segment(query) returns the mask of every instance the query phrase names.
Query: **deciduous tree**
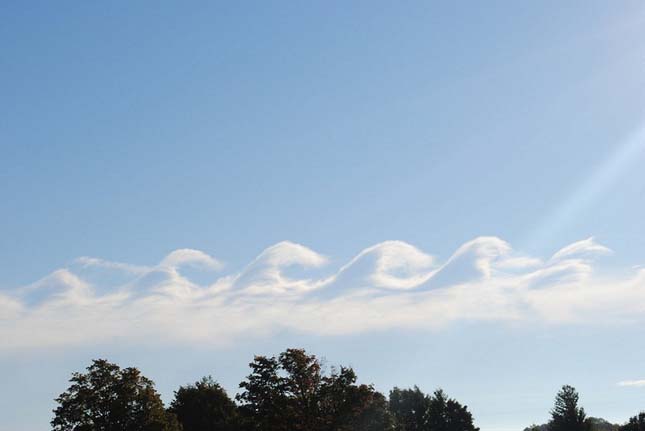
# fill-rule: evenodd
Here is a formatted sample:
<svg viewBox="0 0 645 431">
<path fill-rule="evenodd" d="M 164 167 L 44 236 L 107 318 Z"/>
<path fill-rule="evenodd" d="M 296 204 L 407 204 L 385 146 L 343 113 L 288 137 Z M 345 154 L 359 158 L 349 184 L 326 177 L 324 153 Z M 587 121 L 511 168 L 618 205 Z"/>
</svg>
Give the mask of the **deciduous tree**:
<svg viewBox="0 0 645 431">
<path fill-rule="evenodd" d="M 645 412 L 641 412 L 636 416 L 631 417 L 628 422 L 620 427 L 620 431 L 645 431 Z"/>
<path fill-rule="evenodd" d="M 389 401 L 389 408 L 395 420 L 395 429 L 398 431 L 425 431 L 428 429 L 426 425 L 427 413 L 429 405 L 429 397 L 425 394 L 416 386 L 411 389 L 400 389 L 396 387 L 390 392 Z"/>
<path fill-rule="evenodd" d="M 93 361 L 85 373 L 73 373 L 70 387 L 56 399 L 58 406 L 54 411 L 54 417 L 51 423 L 54 431 L 178 431 L 180 428 L 174 415 L 167 413 L 152 381 L 143 376 L 137 368 L 122 369 L 117 365 L 101 359 Z"/>
<path fill-rule="evenodd" d="M 441 389 L 435 391 L 429 402 L 426 421 L 428 430 L 433 431 L 477 431 L 480 429 L 474 426 L 472 414 L 468 411 L 467 406 L 463 406 L 457 401 L 448 397 Z"/>
<path fill-rule="evenodd" d="M 175 396 L 168 411 L 175 414 L 184 431 L 236 431 L 238 427 L 238 417 L 237 406 L 229 397 L 224 389 L 209 376 L 204 378 L 192 385 L 182 386 L 175 392 Z"/>
<path fill-rule="evenodd" d="M 313 355 L 308 355 L 303 349 L 288 349 L 277 357 L 256 356 L 250 365 L 252 372 L 239 386 L 244 390 L 236 397 L 241 403 L 241 410 L 248 428 L 253 430 L 272 431 L 386 431 L 389 426 L 389 416 L 384 397 L 371 386 L 356 384 L 356 375 L 351 368 L 341 367 L 339 371 L 333 371 L 328 375 L 322 375 L 320 361 Z"/>
</svg>

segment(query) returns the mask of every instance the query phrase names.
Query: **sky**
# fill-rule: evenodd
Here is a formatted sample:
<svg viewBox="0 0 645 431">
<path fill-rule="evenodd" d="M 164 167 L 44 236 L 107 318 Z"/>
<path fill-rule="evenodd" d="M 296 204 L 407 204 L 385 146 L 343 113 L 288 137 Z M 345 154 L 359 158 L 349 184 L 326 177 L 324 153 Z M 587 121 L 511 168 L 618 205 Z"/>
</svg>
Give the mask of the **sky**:
<svg viewBox="0 0 645 431">
<path fill-rule="evenodd" d="M 361 381 L 381 390 L 416 385 L 429 392 L 438 387 L 469 406 L 481 431 L 510 431 L 546 421 L 558 387 L 574 384 L 588 413 L 621 423 L 645 407 L 645 344 L 641 343 L 645 311 L 645 4 L 641 1 L 437 2 L 342 2 L 2 2 L 0 14 L 0 431 L 34 431 L 48 428 L 55 397 L 66 389 L 70 375 L 100 357 L 143 370 L 169 403 L 176 388 L 210 374 L 234 395 L 254 354 L 274 355 L 289 347 L 303 347 L 332 364 L 353 365 Z"/>
</svg>

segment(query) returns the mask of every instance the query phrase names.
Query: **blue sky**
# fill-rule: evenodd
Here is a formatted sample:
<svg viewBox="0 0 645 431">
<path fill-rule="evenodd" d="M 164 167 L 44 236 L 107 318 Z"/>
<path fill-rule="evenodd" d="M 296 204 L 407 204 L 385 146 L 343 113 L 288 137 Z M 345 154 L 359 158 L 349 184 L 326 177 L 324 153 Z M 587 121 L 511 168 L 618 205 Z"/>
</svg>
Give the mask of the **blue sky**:
<svg viewBox="0 0 645 431">
<path fill-rule="evenodd" d="M 645 386 L 617 384 L 645 379 L 642 343 L 632 342 L 642 336 L 645 279 L 638 265 L 645 265 L 645 116 L 645 6 L 640 1 L 571 1 L 458 3 L 357 1 L 308 3 L 120 2 L 97 4 L 5 2 L 0 9 L 0 203 L 0 332 L 6 341 L 0 349 L 0 409 L 6 429 L 32 431 L 46 428 L 55 396 L 65 389 L 68 375 L 99 355 L 140 368 L 157 382 L 167 402 L 177 386 L 210 373 L 234 392 L 253 353 L 276 353 L 289 346 L 303 346 L 335 363 L 352 363 L 361 377 L 381 389 L 416 384 L 429 391 L 439 386 L 469 405 L 483 431 L 514 429 L 545 420 L 559 384 L 575 384 L 589 413 L 619 421 L 645 407 Z M 250 317 L 238 304 L 254 303 Z"/>
</svg>

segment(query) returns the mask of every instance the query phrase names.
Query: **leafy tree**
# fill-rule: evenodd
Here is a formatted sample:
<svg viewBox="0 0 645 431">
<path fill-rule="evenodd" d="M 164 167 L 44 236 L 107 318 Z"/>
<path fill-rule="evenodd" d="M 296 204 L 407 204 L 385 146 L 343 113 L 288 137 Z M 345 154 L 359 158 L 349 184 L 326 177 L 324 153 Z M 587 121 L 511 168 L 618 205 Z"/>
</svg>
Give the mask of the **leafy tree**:
<svg viewBox="0 0 645 431">
<path fill-rule="evenodd" d="M 277 357 L 256 356 L 250 365 L 252 372 L 239 386 L 244 390 L 236 397 L 241 403 L 241 410 L 247 429 L 267 431 L 382 431 L 387 429 L 389 418 L 384 397 L 368 385 L 357 385 L 355 372 L 350 368 L 343 367 L 327 376 L 322 374 L 320 361 L 313 355 L 308 355 L 303 349 L 288 349 Z"/>
<path fill-rule="evenodd" d="M 392 422 L 385 397 L 370 385 L 356 385 L 357 376 L 352 368 L 341 367 L 339 371 L 333 370 L 331 375 L 322 379 L 320 399 L 321 403 L 321 416 L 325 430 L 334 431 L 380 431 L 392 429 Z"/>
<path fill-rule="evenodd" d="M 591 431 L 620 431 L 620 426 L 609 422 L 607 420 L 600 418 L 589 417 L 585 420 L 589 425 Z M 529 427 L 525 428 L 524 431 L 549 431 L 549 424 L 544 424 L 538 425 L 534 424 Z"/>
<path fill-rule="evenodd" d="M 394 431 L 394 421 L 388 409 L 388 402 L 385 396 L 381 393 L 374 390 L 372 386 L 361 385 L 361 390 L 368 393 L 361 403 L 360 413 L 355 420 L 352 430 L 363 431 Z"/>
<path fill-rule="evenodd" d="M 426 419 L 428 429 L 432 431 L 477 431 L 480 429 L 474 426 L 472 414 L 467 410 L 467 406 L 463 406 L 455 400 L 447 397 L 445 393 L 440 389 L 435 391 L 429 402 Z"/>
<path fill-rule="evenodd" d="M 175 414 L 184 431 L 233 431 L 238 429 L 238 421 L 237 406 L 229 397 L 224 389 L 209 376 L 203 378 L 193 385 L 181 386 L 175 393 L 175 397 L 168 411 Z"/>
<path fill-rule="evenodd" d="M 54 431 L 178 431 L 180 428 L 174 416 L 166 412 L 152 381 L 141 375 L 137 368 L 122 368 L 103 359 L 94 361 L 87 369 L 87 373 L 73 373 L 70 381 L 72 385 L 56 399 L 58 406 L 54 411 L 54 417 L 51 423 Z"/>
<path fill-rule="evenodd" d="M 321 384 L 322 380 L 320 363 L 314 355 L 307 355 L 303 349 L 289 349 L 279 355 L 279 363 L 286 376 L 283 380 L 284 397 L 288 400 L 286 404 L 286 416 L 290 418 L 292 431 L 312 431 L 320 427 L 320 419 L 319 403 Z"/>
<path fill-rule="evenodd" d="M 289 431 L 288 421 L 284 414 L 287 404 L 283 378 L 279 374 L 280 366 L 278 360 L 274 357 L 255 356 L 254 361 L 249 364 L 252 370 L 251 374 L 239 385 L 244 391 L 235 398 L 242 403 L 241 411 L 246 428 L 254 430 L 271 431 Z"/>
<path fill-rule="evenodd" d="M 628 422 L 620 427 L 620 431 L 645 431 L 645 412 L 641 412 L 636 416 L 631 417 Z"/>
<path fill-rule="evenodd" d="M 591 431 L 620 431 L 620 426 L 612 423 L 602 418 L 589 417 L 585 420 L 589 425 Z"/>
<path fill-rule="evenodd" d="M 432 396 L 425 395 L 416 385 L 413 389 L 404 389 L 394 388 L 390 393 L 389 408 L 395 420 L 395 430 L 400 431 L 478 431 L 473 422 L 472 414 L 467 410 L 467 406 L 463 406 L 455 400 L 447 397 L 442 390 L 436 390 Z"/>
<path fill-rule="evenodd" d="M 579 395 L 573 386 L 565 385 L 561 389 L 556 396 L 554 407 L 551 412 L 552 417 L 549 423 L 549 431 L 590 431 L 590 422 L 586 420 L 586 414 L 583 407 L 578 407 Z"/>
<path fill-rule="evenodd" d="M 430 401 L 429 397 L 422 392 L 417 386 L 411 389 L 400 389 L 396 387 L 390 392 L 389 401 L 389 408 L 395 420 L 395 429 L 398 431 L 427 431 L 426 417 Z"/>
</svg>

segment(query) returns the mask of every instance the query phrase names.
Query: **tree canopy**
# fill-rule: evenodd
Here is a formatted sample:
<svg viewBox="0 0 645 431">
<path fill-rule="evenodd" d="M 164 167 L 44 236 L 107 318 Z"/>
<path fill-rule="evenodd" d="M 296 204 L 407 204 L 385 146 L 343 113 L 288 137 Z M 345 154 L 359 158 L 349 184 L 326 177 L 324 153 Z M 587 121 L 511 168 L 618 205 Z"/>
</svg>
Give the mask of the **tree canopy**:
<svg viewBox="0 0 645 431">
<path fill-rule="evenodd" d="M 355 372 L 350 368 L 342 367 L 326 375 L 322 373 L 320 361 L 313 355 L 308 355 L 303 349 L 288 349 L 277 357 L 256 356 L 251 365 L 251 374 L 239 385 L 243 391 L 237 396 L 245 422 L 250 429 L 266 431 L 372 431 L 388 429 L 389 419 L 385 398 L 368 385 L 357 385 Z"/>
<path fill-rule="evenodd" d="M 203 378 L 192 385 L 182 386 L 175 392 L 174 398 L 168 411 L 175 415 L 183 427 L 183 431 L 235 431 L 238 427 L 238 415 L 237 406 L 221 386 L 209 376 Z"/>
<path fill-rule="evenodd" d="M 625 425 L 621 426 L 620 431 L 645 431 L 645 412 L 640 412 L 638 415 L 631 417 Z"/>
<path fill-rule="evenodd" d="M 579 399 L 579 395 L 575 388 L 565 384 L 556 395 L 554 407 L 551 412 L 551 419 L 549 423 L 549 431 L 590 431 L 590 424 L 587 420 L 584 408 L 578 406 Z"/>
<path fill-rule="evenodd" d="M 394 388 L 390 393 L 389 407 L 395 419 L 395 431 L 479 431 L 474 425 L 472 415 L 467 408 L 455 400 L 448 397 L 443 390 L 439 389 L 434 392 L 432 396 L 424 394 L 417 386 L 411 389 L 404 389 Z"/>
<path fill-rule="evenodd" d="M 250 373 L 239 385 L 240 392 L 232 399 L 223 387 L 210 376 L 178 388 L 167 410 L 151 380 L 142 375 L 136 367 L 122 368 L 103 359 L 94 360 L 83 373 L 73 373 L 67 390 L 56 399 L 57 404 L 51 424 L 53 431 L 479 431 L 468 408 L 439 389 L 428 395 L 416 386 L 407 389 L 393 388 L 387 398 L 371 385 L 360 383 L 353 368 L 344 366 L 331 367 L 328 372 L 319 359 L 302 349 L 288 349 L 276 356 L 256 356 L 249 365 Z M 633 416 L 624 425 L 617 425 L 600 418 L 587 417 L 585 410 L 579 404 L 579 395 L 574 387 L 566 385 L 557 392 L 549 424 L 533 425 L 524 431 L 645 431 L 645 412 Z"/>
<path fill-rule="evenodd" d="M 142 375 L 138 369 L 134 368 L 121 369 L 118 365 L 99 359 L 92 362 L 85 373 L 73 373 L 70 387 L 56 399 L 58 406 L 54 411 L 54 417 L 51 423 L 53 431 L 180 431 L 176 418 L 166 411 L 152 381 Z"/>
<path fill-rule="evenodd" d="M 389 400 L 389 408 L 396 421 L 396 431 L 422 431 L 426 429 L 426 417 L 429 406 L 429 398 L 416 386 L 411 389 L 400 389 L 395 387 L 390 393 Z"/>
</svg>

